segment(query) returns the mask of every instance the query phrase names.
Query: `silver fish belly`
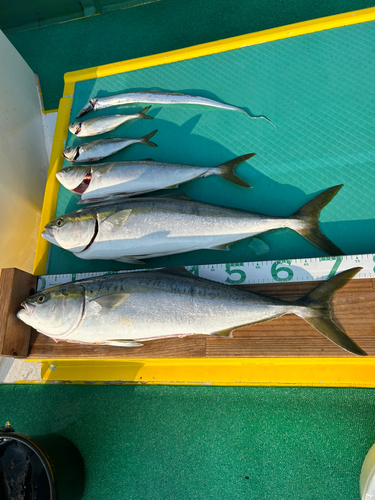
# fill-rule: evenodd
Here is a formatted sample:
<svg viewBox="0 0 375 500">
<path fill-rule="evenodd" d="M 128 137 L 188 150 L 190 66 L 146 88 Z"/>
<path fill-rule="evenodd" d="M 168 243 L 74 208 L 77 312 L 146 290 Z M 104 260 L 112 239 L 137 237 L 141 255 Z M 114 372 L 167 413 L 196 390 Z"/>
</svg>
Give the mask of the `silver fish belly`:
<svg viewBox="0 0 375 500">
<path fill-rule="evenodd" d="M 140 103 L 175 105 L 194 105 L 207 106 L 227 110 L 237 111 L 245 114 L 253 119 L 263 118 L 277 128 L 269 119 L 264 116 L 253 116 L 244 110 L 238 107 L 211 99 L 203 97 L 179 93 L 152 91 L 145 91 L 143 92 L 138 92 L 126 93 L 101 97 L 91 98 L 78 114 L 76 118 L 86 115 L 89 111 L 103 109 L 114 106 L 129 105 Z"/>
<path fill-rule="evenodd" d="M 153 147 L 157 147 L 157 145 L 149 140 L 158 131 L 156 130 L 138 139 L 122 138 L 114 138 L 102 139 L 83 144 L 65 149 L 62 154 L 64 158 L 71 162 L 78 162 L 97 161 L 116 153 L 121 150 L 133 144 L 137 144 L 138 143 Z"/>
<path fill-rule="evenodd" d="M 58 340 L 129 347 L 138 347 L 141 342 L 160 338 L 200 334 L 230 337 L 233 330 L 239 327 L 266 321 L 291 313 L 298 315 L 326 337 L 344 349 L 359 355 L 367 355 L 331 318 L 330 301 L 335 292 L 346 284 L 361 268 L 354 268 L 335 276 L 295 302 L 289 302 L 241 290 L 190 275 L 186 270 L 170 270 L 129 273 L 88 279 L 51 288 L 26 299 L 21 305 L 21 309 L 17 314 L 18 318 L 42 333 Z"/>
<path fill-rule="evenodd" d="M 187 199 L 161 198 L 144 198 L 94 205 L 60 217 L 45 226 L 45 230 L 42 234 L 47 240 L 72 252 L 82 259 L 107 259 L 133 263 L 149 258 L 180 253 L 202 249 L 225 249 L 233 242 L 279 228 L 287 227 L 296 231 L 325 252 L 332 255 L 341 255 L 342 251 L 335 245 L 320 231 L 318 219 L 320 211 L 337 193 L 342 186 L 336 186 L 321 193 L 288 217 L 276 217 L 212 205 Z"/>
</svg>

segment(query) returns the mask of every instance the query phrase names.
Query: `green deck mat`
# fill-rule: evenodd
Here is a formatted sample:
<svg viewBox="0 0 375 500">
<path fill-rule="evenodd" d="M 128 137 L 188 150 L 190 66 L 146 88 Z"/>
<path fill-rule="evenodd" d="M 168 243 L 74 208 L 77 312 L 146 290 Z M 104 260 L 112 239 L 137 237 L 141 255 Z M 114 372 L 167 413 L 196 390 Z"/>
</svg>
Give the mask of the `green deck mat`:
<svg viewBox="0 0 375 500">
<path fill-rule="evenodd" d="M 44 102 L 46 109 L 56 109 L 63 90 L 63 75 L 67 72 L 181 48 L 234 36 L 263 30 L 275 27 L 374 6 L 373 0 L 310 0 L 306 1 L 254 0 L 186 0 L 182 1 L 170 0 L 162 0 L 131 8 L 17 33 L 10 33 L 8 37 L 30 66 L 40 77 Z M 58 2 L 21 0 L 11 3 L 1 0 L 0 5 L 0 29 L 5 30 L 15 24 L 7 24 L 8 17 L 16 18 L 17 25 L 22 21 L 27 24 L 33 21 L 33 16 L 25 20 L 22 3 L 38 11 L 37 18 L 45 19 L 52 10 L 62 10 L 69 0 L 62 0 Z M 80 9 L 89 3 L 80 1 Z M 95 1 L 96 7 L 101 3 Z"/>
<path fill-rule="evenodd" d="M 263 119 L 254 120 L 241 113 L 194 106 L 152 106 L 150 113 L 155 120 L 131 122 L 106 135 L 138 137 L 155 129 L 159 130 L 154 139 L 160 148 L 154 150 L 137 144 L 110 157 L 110 161 L 150 158 L 154 160 L 201 165 L 216 165 L 239 155 L 254 152 L 258 155 L 236 171 L 255 188 L 248 189 L 233 185 L 219 178 L 200 179 L 176 189 L 198 200 L 280 216 L 289 215 L 319 192 L 338 184 L 344 184 L 343 189 L 323 211 L 320 219 L 323 232 L 347 254 L 369 253 L 375 250 L 374 166 L 375 158 L 373 98 L 375 91 L 375 66 L 373 62 L 373 48 L 375 41 L 375 22 L 368 22 L 240 49 L 227 52 L 77 83 L 72 108 L 72 120 L 89 98 L 127 91 L 158 89 L 203 95 L 247 109 L 254 115 L 265 115 L 277 125 L 278 131 Z M 200 264 L 325 256 L 322 252 L 292 231 L 285 229 L 262 235 L 270 250 L 258 256 L 248 245 L 249 240 L 235 243 L 228 252 L 207 250 L 148 260 L 146 267 Z M 131 268 L 123 264 L 106 261 L 84 261 L 57 247 L 52 246 L 48 273 L 80 272 Z M 75 209 L 77 197 L 60 187 L 57 216 Z M 66 146 L 87 142 L 88 138 L 79 139 L 69 134 Z M 115 113 L 117 108 L 102 110 L 101 114 Z M 99 116 L 100 112 L 92 113 L 85 117 Z"/>
<path fill-rule="evenodd" d="M 32 436 L 51 433 L 61 435 L 71 440 L 82 453 L 86 470 L 86 489 L 82 500 L 125 499 L 237 500 L 359 500 L 359 476 L 365 455 L 375 440 L 375 417 L 374 390 L 340 389 L 186 387 L 86 386 L 16 386 L 0 386 L 0 422 L 10 421 L 16 431 Z"/>
</svg>

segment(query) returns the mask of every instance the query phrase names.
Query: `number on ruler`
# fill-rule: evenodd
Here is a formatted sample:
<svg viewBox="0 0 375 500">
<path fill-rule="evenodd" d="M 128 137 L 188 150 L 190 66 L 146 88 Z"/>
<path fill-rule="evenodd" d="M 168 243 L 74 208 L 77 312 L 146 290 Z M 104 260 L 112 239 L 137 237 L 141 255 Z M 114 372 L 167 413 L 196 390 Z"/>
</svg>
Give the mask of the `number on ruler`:
<svg viewBox="0 0 375 500">
<path fill-rule="evenodd" d="M 283 266 L 278 268 L 279 265 L 285 263 L 289 265 L 291 264 L 291 260 L 285 260 L 281 261 L 275 261 L 271 268 L 271 273 L 272 277 L 275 281 L 282 282 L 286 282 L 291 281 L 294 275 L 293 271 L 289 267 Z M 286 272 L 288 276 L 284 277 L 280 277 L 278 273 L 285 272 Z"/>
<path fill-rule="evenodd" d="M 239 275 L 239 279 L 231 279 L 229 276 L 225 281 L 225 283 L 234 284 L 243 284 L 246 278 L 246 274 L 244 270 L 242 269 L 231 269 L 232 266 L 239 266 L 244 267 L 244 263 L 239 263 L 229 264 L 229 263 L 225 265 L 225 269 L 227 273 L 231 276 L 234 274 L 238 274 Z"/>
</svg>

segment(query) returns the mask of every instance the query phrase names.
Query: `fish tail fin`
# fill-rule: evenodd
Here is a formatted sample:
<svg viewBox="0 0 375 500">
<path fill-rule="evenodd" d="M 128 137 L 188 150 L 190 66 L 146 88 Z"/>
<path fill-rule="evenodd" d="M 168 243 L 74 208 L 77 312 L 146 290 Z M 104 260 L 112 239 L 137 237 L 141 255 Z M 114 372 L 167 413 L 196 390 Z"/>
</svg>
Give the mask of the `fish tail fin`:
<svg viewBox="0 0 375 500">
<path fill-rule="evenodd" d="M 313 244 L 325 252 L 330 255 L 342 255 L 345 253 L 322 233 L 319 226 L 319 216 L 321 211 L 334 197 L 343 186 L 342 184 L 328 189 L 318 195 L 303 206 L 289 217 L 291 219 L 296 219 L 303 223 L 303 225 L 294 229 L 300 234 Z"/>
<path fill-rule="evenodd" d="M 145 114 L 150 110 L 151 106 L 151 105 L 150 106 L 143 108 L 138 114 L 138 118 L 140 119 L 144 119 L 151 120 L 154 118 L 151 116 Z"/>
<path fill-rule="evenodd" d="M 303 309 L 296 308 L 293 312 L 302 318 L 316 330 L 338 346 L 351 353 L 362 356 L 367 356 L 366 352 L 361 349 L 332 319 L 330 304 L 332 298 L 335 293 L 349 282 L 362 268 L 358 267 L 341 272 L 318 286 L 293 304 Z"/>
<path fill-rule="evenodd" d="M 155 143 L 149 140 L 150 139 L 155 135 L 158 130 L 157 129 L 152 132 L 140 138 L 140 142 L 145 145 L 152 147 L 159 147 Z"/>
<path fill-rule="evenodd" d="M 252 186 L 235 174 L 234 169 L 240 164 L 246 161 L 255 155 L 257 153 L 253 153 L 240 156 L 222 164 L 217 167 L 220 173 L 218 175 L 228 181 L 243 187 L 251 188 Z"/>
</svg>

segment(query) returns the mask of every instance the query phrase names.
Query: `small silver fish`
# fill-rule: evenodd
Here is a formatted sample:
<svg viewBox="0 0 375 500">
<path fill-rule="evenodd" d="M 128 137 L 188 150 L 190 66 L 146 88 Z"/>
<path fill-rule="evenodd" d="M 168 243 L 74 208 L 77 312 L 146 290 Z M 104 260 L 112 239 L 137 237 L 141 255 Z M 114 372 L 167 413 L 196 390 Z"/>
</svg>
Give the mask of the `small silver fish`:
<svg viewBox="0 0 375 500">
<path fill-rule="evenodd" d="M 158 147 L 155 143 L 149 140 L 156 134 L 157 130 L 154 131 L 138 139 L 122 138 L 114 138 L 102 139 L 67 148 L 62 153 L 63 157 L 71 162 L 97 161 L 115 153 L 133 144 L 139 143 L 151 147 Z"/>
<path fill-rule="evenodd" d="M 175 188 L 179 185 L 200 177 L 207 177 L 213 175 L 217 175 L 231 182 L 244 187 L 251 187 L 247 182 L 243 180 L 234 173 L 235 167 L 253 157 L 256 153 L 252 153 L 235 158 L 216 167 L 201 167 L 186 165 L 163 163 L 145 160 L 141 161 L 117 162 L 94 165 L 67 167 L 58 172 L 56 176 L 60 183 L 66 188 L 81 195 L 81 203 L 88 203 L 99 200 L 106 200 L 118 195 L 129 197 L 163 189 Z"/>
<path fill-rule="evenodd" d="M 230 338 L 234 330 L 240 327 L 264 322 L 292 313 L 302 318 L 316 330 L 338 346 L 354 354 L 364 356 L 365 352 L 333 321 L 330 308 L 330 302 L 334 294 L 362 269 L 354 268 L 340 273 L 315 288 L 297 301 L 291 302 L 235 288 L 191 275 L 184 269 L 171 269 L 158 271 L 134 272 L 86 279 L 49 288 L 26 299 L 17 314 L 18 318 L 42 333 L 56 340 L 127 347 L 142 347 L 142 342 L 155 339 L 200 334 Z"/>
<path fill-rule="evenodd" d="M 125 199 L 115 202 L 92 205 L 59 217 L 46 225 L 42 235 L 47 241 L 70 251 L 82 259 L 93 259 L 116 260 L 123 262 L 140 264 L 144 259 L 205 249 L 226 250 L 231 243 L 280 228 L 289 228 L 297 232 L 323 251 L 331 255 L 343 255 L 342 251 L 322 233 L 319 227 L 319 213 L 332 199 L 343 186 L 339 185 L 328 189 L 318 195 L 288 217 L 277 217 L 195 201 L 185 197 L 158 197 Z"/>
<path fill-rule="evenodd" d="M 98 97 L 90 99 L 78 114 L 77 119 L 87 114 L 92 110 L 94 111 L 114 106 L 127 105 L 131 105 L 140 103 L 161 104 L 199 105 L 241 112 L 253 119 L 262 118 L 269 122 L 277 129 L 273 122 L 263 115 L 259 116 L 253 116 L 241 108 L 228 104 L 216 101 L 205 97 L 195 96 L 180 93 L 153 91 L 143 91 L 141 92 L 135 92 L 112 95 L 105 97 Z"/>
<path fill-rule="evenodd" d="M 146 119 L 150 120 L 154 118 L 146 114 L 151 107 L 149 106 L 139 111 L 141 112 L 131 115 L 125 115 L 121 114 L 97 117 L 83 121 L 70 123 L 68 128 L 71 133 L 79 137 L 83 137 L 99 135 L 113 130 L 125 122 L 136 119 Z"/>
</svg>

